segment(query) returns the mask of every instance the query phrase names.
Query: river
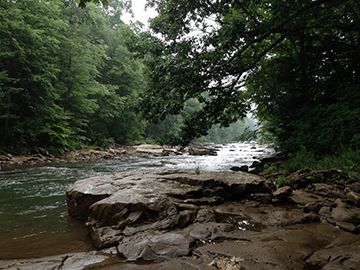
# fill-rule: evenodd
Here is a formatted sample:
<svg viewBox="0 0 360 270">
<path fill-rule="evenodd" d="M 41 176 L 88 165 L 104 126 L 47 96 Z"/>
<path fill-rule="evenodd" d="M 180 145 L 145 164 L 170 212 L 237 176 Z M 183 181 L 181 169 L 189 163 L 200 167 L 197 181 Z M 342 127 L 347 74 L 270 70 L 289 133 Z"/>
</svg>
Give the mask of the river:
<svg viewBox="0 0 360 270">
<path fill-rule="evenodd" d="M 0 260 L 7 259 L 51 256 L 65 253 L 89 251 L 94 250 L 90 240 L 86 234 L 84 227 L 84 221 L 68 217 L 65 191 L 76 181 L 85 178 L 110 174 L 123 171 L 134 170 L 188 169 L 198 168 L 202 171 L 228 171 L 232 166 L 251 165 L 253 161 L 261 157 L 268 156 L 275 152 L 273 148 L 265 148 L 253 143 L 230 143 L 219 147 L 218 156 L 193 156 L 186 154 L 177 156 L 153 157 L 142 157 L 135 155 L 124 155 L 124 160 L 112 160 L 92 162 L 57 164 L 45 166 L 24 167 L 0 172 Z"/>
</svg>

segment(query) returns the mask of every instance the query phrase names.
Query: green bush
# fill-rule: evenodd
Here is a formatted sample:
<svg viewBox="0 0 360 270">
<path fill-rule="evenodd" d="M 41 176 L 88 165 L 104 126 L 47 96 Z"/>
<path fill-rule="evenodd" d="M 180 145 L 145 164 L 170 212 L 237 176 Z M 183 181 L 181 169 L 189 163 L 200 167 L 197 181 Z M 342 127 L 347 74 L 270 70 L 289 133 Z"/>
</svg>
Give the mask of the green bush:
<svg viewBox="0 0 360 270">
<path fill-rule="evenodd" d="M 286 170 L 291 171 L 307 168 L 311 170 L 327 170 L 336 168 L 342 170 L 347 173 L 350 173 L 355 176 L 356 172 L 360 170 L 360 150 L 351 150 L 353 149 L 344 150 L 337 154 L 319 157 L 312 152 L 307 150 L 305 147 L 301 147 L 300 151 L 292 155 L 288 160 L 283 163 L 281 167 Z"/>
</svg>

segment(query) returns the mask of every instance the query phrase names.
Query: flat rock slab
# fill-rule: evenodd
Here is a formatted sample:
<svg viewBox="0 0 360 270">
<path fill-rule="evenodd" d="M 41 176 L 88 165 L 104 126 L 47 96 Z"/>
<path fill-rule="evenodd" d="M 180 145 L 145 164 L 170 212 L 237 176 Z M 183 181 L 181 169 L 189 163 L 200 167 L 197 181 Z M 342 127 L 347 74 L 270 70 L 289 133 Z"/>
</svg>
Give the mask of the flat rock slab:
<svg viewBox="0 0 360 270">
<path fill-rule="evenodd" d="M 68 211 L 71 216 L 85 218 L 89 217 L 89 210 L 91 205 L 104 199 L 104 203 L 108 204 L 110 202 L 117 203 L 144 204 L 146 205 L 159 199 L 161 200 L 165 197 L 171 201 L 171 198 L 177 198 L 188 199 L 197 197 L 201 197 L 198 193 L 202 191 L 204 187 L 210 189 L 217 185 L 225 185 L 233 194 L 240 195 L 255 187 L 263 186 L 264 182 L 260 176 L 240 172 L 212 173 L 202 173 L 198 175 L 192 171 L 178 170 L 165 170 L 157 172 L 126 172 L 100 177 L 94 177 L 77 181 L 66 191 L 67 197 Z M 191 201 L 192 204 L 196 204 L 196 201 Z M 201 204 L 201 200 L 197 201 Z"/>
<path fill-rule="evenodd" d="M 164 170 L 162 171 L 136 172 L 124 172 L 102 177 L 93 177 L 75 182 L 66 192 L 67 196 L 68 211 L 71 216 L 89 219 L 86 225 L 96 247 L 101 248 L 117 245 L 124 235 L 128 237 L 149 230 L 166 230 L 185 227 L 200 218 L 198 213 L 203 205 L 216 205 L 224 202 L 226 198 L 243 195 L 247 192 L 252 192 L 255 188 L 266 190 L 262 177 L 240 172 L 204 173 L 197 174 L 193 171 L 181 170 Z"/>
<path fill-rule="evenodd" d="M 159 257 L 167 257 L 165 258 L 174 257 L 185 256 L 189 254 L 191 250 L 190 248 L 195 245 L 195 239 L 188 234 L 183 232 L 170 232 L 166 233 L 146 232 L 142 232 L 144 233 L 139 233 L 133 236 L 122 239 L 117 248 L 119 255 L 129 260 L 137 260 L 141 259 L 146 260 L 155 259 Z"/>
<path fill-rule="evenodd" d="M 114 256 L 114 252 L 108 254 L 104 253 L 100 254 L 99 252 L 88 252 L 84 253 L 74 253 L 55 256 L 39 258 L 27 259 L 12 260 L 0 261 L 0 269 L 15 270 L 47 270 L 52 269 L 73 270 L 75 269 L 80 270 L 85 269 L 89 266 L 98 264 L 103 262 Z"/>
</svg>

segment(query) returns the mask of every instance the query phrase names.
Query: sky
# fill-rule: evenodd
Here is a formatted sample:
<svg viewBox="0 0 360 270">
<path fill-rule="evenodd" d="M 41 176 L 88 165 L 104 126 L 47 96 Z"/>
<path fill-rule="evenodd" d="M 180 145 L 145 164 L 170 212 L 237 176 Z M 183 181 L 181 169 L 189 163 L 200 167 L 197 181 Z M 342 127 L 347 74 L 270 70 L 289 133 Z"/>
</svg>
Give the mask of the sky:
<svg viewBox="0 0 360 270">
<path fill-rule="evenodd" d="M 156 13 L 153 9 L 149 9 L 149 7 L 146 12 L 145 9 L 144 11 L 145 7 L 146 0 L 132 0 L 132 6 L 133 12 L 135 17 L 133 18 L 132 19 L 131 15 L 125 14 L 121 19 L 126 23 L 130 22 L 130 20 L 135 22 L 137 20 L 145 24 L 146 27 L 148 25 L 147 22 L 147 21 L 150 17 L 154 17 L 156 14 Z"/>
</svg>

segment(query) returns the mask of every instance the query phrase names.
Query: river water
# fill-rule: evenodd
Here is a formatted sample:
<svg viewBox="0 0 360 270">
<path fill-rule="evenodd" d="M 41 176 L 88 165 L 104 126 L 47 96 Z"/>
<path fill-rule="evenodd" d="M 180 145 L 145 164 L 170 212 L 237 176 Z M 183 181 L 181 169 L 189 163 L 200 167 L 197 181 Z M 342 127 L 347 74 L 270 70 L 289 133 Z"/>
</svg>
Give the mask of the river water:
<svg viewBox="0 0 360 270">
<path fill-rule="evenodd" d="M 193 156 L 186 154 L 177 156 L 153 157 L 142 157 L 135 155 L 124 155 L 124 160 L 112 160 L 92 162 L 57 164 L 38 167 L 24 167 L 0 172 L 0 260 L 5 259 L 40 257 L 76 252 L 90 251 L 94 249 L 89 238 L 86 234 L 84 227 L 84 221 L 68 217 L 65 192 L 75 181 L 90 177 L 111 174 L 123 171 L 134 170 L 191 169 L 198 168 L 202 171 L 227 171 L 233 166 L 250 165 L 261 157 L 268 156 L 274 153 L 274 148 L 265 148 L 253 143 L 231 143 L 219 146 L 218 156 Z"/>
</svg>

